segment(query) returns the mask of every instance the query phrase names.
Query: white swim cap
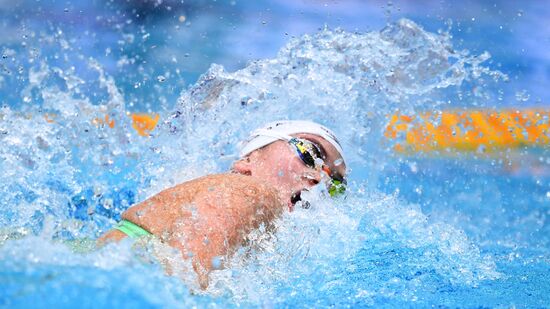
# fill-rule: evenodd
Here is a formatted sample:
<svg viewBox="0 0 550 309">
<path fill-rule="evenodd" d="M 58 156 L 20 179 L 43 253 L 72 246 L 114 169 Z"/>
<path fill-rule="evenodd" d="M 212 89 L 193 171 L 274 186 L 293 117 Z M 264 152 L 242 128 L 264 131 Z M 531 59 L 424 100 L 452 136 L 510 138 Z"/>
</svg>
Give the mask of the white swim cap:
<svg viewBox="0 0 550 309">
<path fill-rule="evenodd" d="M 240 153 L 240 158 L 244 157 L 253 151 L 261 148 L 278 140 L 289 140 L 292 134 L 306 133 L 316 135 L 321 137 L 335 147 L 343 161 L 344 165 L 346 161 L 344 157 L 343 150 L 334 133 L 327 128 L 319 124 L 310 121 L 298 120 L 291 120 L 289 121 L 277 121 L 269 123 L 267 125 L 252 132 L 247 141 L 245 141 Z"/>
</svg>

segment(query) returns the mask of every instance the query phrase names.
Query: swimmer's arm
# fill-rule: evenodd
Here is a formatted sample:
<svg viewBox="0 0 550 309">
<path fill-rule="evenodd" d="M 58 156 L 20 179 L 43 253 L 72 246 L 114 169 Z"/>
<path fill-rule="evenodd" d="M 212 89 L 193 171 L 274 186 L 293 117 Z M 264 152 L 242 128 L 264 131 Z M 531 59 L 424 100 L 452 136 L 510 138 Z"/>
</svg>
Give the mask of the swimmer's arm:
<svg viewBox="0 0 550 309">
<path fill-rule="evenodd" d="M 266 223 L 282 212 L 282 208 L 274 206 L 278 204 L 275 197 L 260 190 L 256 190 L 250 194 L 234 193 L 227 199 L 220 198 L 215 192 L 203 192 L 192 201 L 198 213 L 194 218 L 189 211 L 182 211 L 182 204 L 186 203 L 185 195 L 189 195 L 183 184 L 175 187 L 167 189 L 144 201 L 131 207 L 122 214 L 122 218 L 130 221 L 144 228 L 181 252 L 183 258 L 192 258 L 193 266 L 199 277 L 199 281 L 202 288 L 206 288 L 208 284 L 208 275 L 212 269 L 216 268 L 219 261 L 224 257 L 231 254 L 242 242 L 247 234 L 262 223 Z M 112 230 L 100 239 L 115 240 L 125 237 L 119 230 Z M 224 204 L 220 206 L 220 200 L 226 200 Z"/>
<path fill-rule="evenodd" d="M 206 289 L 209 283 L 209 275 L 212 270 L 223 267 L 222 262 L 225 256 L 229 256 L 239 242 L 239 236 L 243 226 L 232 210 L 239 205 L 232 203 L 219 205 L 220 201 L 215 194 L 204 193 L 194 201 L 198 213 L 195 219 L 189 218 L 186 225 L 181 232 L 186 235 L 187 241 L 183 245 L 176 235 L 175 239 L 168 244 L 179 249 L 185 258 L 191 257 L 193 267 L 198 276 L 201 288 Z M 242 216 L 247 216 L 247 213 L 241 213 Z"/>
<path fill-rule="evenodd" d="M 120 231 L 116 229 L 111 229 L 104 234 L 98 238 L 96 242 L 98 247 L 100 247 L 110 242 L 117 242 L 127 237 L 127 235 Z"/>
<path fill-rule="evenodd" d="M 229 209 L 239 206 L 235 203 L 229 203 L 226 208 L 218 208 L 214 202 L 219 202 L 218 196 L 205 194 L 198 197 L 192 203 L 197 212 L 195 218 L 187 209 L 183 209 L 182 205 L 189 205 L 183 197 L 185 189 L 184 184 L 162 191 L 148 199 L 131 207 L 122 214 L 122 219 L 130 221 L 142 227 L 181 252 L 183 258 L 192 260 L 193 267 L 199 278 L 199 282 L 202 288 L 206 288 L 208 284 L 208 275 L 222 257 L 228 254 L 230 249 L 234 248 L 239 228 L 239 220 L 228 214 L 236 212 Z M 126 236 L 118 230 L 113 229 L 100 238 L 99 243 L 107 241 L 118 241 Z M 242 215 L 246 215 L 243 211 Z"/>
<path fill-rule="evenodd" d="M 200 221 L 195 222 L 193 229 L 187 231 L 187 235 L 191 236 L 186 244 L 187 248 L 192 255 L 193 266 L 199 277 L 199 282 L 202 288 L 207 288 L 209 274 L 212 270 L 223 266 L 222 262 L 224 258 L 232 254 L 237 247 L 241 245 L 247 235 L 261 224 L 272 220 L 279 211 L 270 208 L 277 204 L 275 199 L 269 203 L 265 203 L 265 199 L 274 198 L 260 194 L 253 196 L 243 196 L 239 194 L 234 194 L 220 205 L 220 199 L 216 199 L 216 195 L 206 193 L 195 200 L 199 214 Z M 186 250 L 182 248 L 182 254 Z"/>
</svg>

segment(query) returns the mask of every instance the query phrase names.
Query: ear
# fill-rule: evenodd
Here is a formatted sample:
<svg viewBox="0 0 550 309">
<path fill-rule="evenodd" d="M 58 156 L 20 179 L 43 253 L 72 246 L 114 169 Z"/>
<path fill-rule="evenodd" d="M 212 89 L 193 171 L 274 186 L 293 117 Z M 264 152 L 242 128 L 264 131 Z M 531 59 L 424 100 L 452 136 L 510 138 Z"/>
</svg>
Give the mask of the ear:
<svg viewBox="0 0 550 309">
<path fill-rule="evenodd" d="M 241 174 L 250 176 L 252 173 L 252 166 L 250 158 L 247 155 L 247 157 L 240 159 L 233 164 L 232 170 L 236 172 Z"/>
</svg>

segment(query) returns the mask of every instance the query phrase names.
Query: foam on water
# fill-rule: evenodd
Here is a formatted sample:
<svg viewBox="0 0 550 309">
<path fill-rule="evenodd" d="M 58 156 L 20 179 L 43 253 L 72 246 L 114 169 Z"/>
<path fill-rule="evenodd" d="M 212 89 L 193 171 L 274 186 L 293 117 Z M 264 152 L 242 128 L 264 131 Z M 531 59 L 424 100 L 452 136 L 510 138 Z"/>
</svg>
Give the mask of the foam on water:
<svg viewBox="0 0 550 309">
<path fill-rule="evenodd" d="M 482 280 L 492 280 L 500 277 L 491 258 L 481 254 L 474 244 L 470 242 L 462 231 L 445 224 L 429 224 L 428 219 L 417 207 L 401 203 L 396 197 L 377 194 L 358 194 L 354 197 L 336 202 L 309 195 L 309 199 L 313 206 L 309 209 L 298 209 L 295 213 L 287 214 L 279 221 L 274 235 L 266 237 L 264 232 L 253 244 L 253 253 L 243 249 L 228 263 L 229 267 L 216 273 L 212 292 L 226 292 L 238 301 L 246 300 L 261 303 L 268 299 L 274 303 L 318 303 L 318 292 L 333 294 L 326 302 L 349 303 L 340 299 L 342 290 L 348 290 L 344 294 L 353 294 L 356 302 L 374 303 L 374 298 L 392 290 L 393 297 L 404 300 L 414 300 L 416 289 L 422 286 L 434 284 L 434 277 L 439 280 L 438 285 L 475 285 Z M 407 271 L 401 268 L 408 264 Z"/>
<path fill-rule="evenodd" d="M 186 302 L 199 304 L 209 301 L 189 294 L 172 278 L 165 277 L 159 265 L 136 262 L 129 244 L 113 245 L 88 255 L 73 253 L 57 241 L 82 237 L 96 237 L 112 225 L 124 209 L 166 187 L 197 176 L 226 170 L 237 153 L 239 143 L 253 129 L 275 119 L 308 119 L 328 125 L 341 138 L 351 168 L 349 197 L 335 202 L 310 193 L 312 207 L 285 214 L 276 224 L 275 230 L 249 236 L 251 245 L 223 262 L 228 268 L 214 272 L 212 284 L 206 294 L 224 297 L 213 301 L 241 304 L 333 304 L 374 303 L 381 297 L 414 302 L 419 287 L 454 286 L 474 286 L 485 280 L 496 280 L 500 275 L 491 257 L 483 255 L 462 231 L 448 224 L 431 223 L 417 206 L 407 204 L 395 196 L 383 194 L 374 190 L 378 175 L 393 159 L 388 151 L 391 146 L 381 138 L 388 113 L 440 107 L 457 98 L 464 106 L 492 96 L 491 84 L 507 77 L 482 65 L 489 54 L 476 55 L 454 50 L 448 33 L 431 34 L 409 20 L 401 20 L 378 32 L 356 33 L 328 29 L 290 41 L 274 59 L 259 60 L 232 74 L 215 64 L 195 85 L 182 92 L 174 111 L 159 111 L 164 122 L 149 138 L 141 138 L 132 131 L 122 91 L 94 59 L 87 61 L 89 69 L 95 72 L 98 96 L 86 92 L 83 80 L 74 71 L 61 69 L 44 62 L 32 65 L 24 96 L 39 97 L 41 104 L 23 106 L 20 111 L 6 106 L 2 107 L 0 163 L 2 175 L 0 194 L 1 261 L 20 275 L 29 278 L 43 268 L 62 272 L 84 289 L 102 285 L 114 289 L 113 281 L 130 274 L 144 301 L 152 304 Z M 115 129 L 94 126 L 89 119 L 106 113 L 118 121 Z M 77 280 L 80 271 L 101 277 L 102 283 Z M 48 122 L 42 116 L 45 111 L 57 113 L 54 125 Z M 24 286 L 40 287 L 44 283 L 28 282 Z M 317 300 L 318 290 L 327 297 Z M 153 287 L 142 289 L 151 281 Z"/>
</svg>

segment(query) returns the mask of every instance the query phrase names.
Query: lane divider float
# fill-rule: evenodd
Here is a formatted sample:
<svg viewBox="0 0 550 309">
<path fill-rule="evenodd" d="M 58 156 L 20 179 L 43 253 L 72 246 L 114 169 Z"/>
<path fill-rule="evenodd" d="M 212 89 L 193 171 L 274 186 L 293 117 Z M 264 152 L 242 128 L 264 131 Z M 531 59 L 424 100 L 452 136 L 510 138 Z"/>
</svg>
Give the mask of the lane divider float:
<svg viewBox="0 0 550 309">
<path fill-rule="evenodd" d="M 389 116 L 384 135 L 393 145 L 393 150 L 399 153 L 438 152 L 452 151 L 459 152 L 489 152 L 522 147 L 546 147 L 550 145 L 550 111 L 541 109 L 533 109 L 515 110 L 510 109 L 506 110 L 457 110 L 433 112 L 421 112 L 414 115 L 394 114 Z M 141 113 L 127 113 L 132 121 L 132 127 L 138 135 L 146 137 L 155 129 L 160 119 L 159 114 Z M 98 127 L 115 128 L 116 120 L 107 114 L 105 116 L 95 118 L 90 122 Z M 53 113 L 42 114 L 46 122 L 52 124 L 56 122 L 57 115 Z M 33 117 L 25 117 L 29 119 Z"/>
<path fill-rule="evenodd" d="M 478 152 L 489 152 L 505 149 L 527 147 L 545 147 L 550 145 L 550 111 L 530 109 L 528 110 L 472 110 L 432 112 L 425 112 L 412 116 L 396 114 L 390 116 L 384 134 L 387 139 L 395 141 L 394 150 L 400 153 L 429 152 L 439 151 Z"/>
</svg>

